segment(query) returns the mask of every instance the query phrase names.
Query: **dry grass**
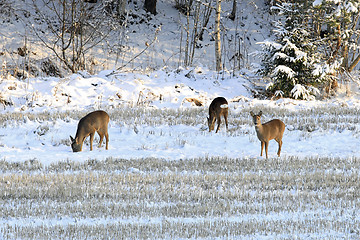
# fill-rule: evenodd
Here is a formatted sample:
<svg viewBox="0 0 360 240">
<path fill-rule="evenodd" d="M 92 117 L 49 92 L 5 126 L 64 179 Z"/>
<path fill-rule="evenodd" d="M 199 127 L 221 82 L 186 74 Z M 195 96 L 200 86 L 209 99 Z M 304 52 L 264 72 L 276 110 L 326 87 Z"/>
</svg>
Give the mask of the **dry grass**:
<svg viewBox="0 0 360 240">
<path fill-rule="evenodd" d="M 360 181 L 359 176 L 360 162 L 359 158 L 309 158 L 285 157 L 268 160 L 247 158 L 232 159 L 223 157 L 171 160 L 153 158 L 139 159 L 121 159 L 109 158 L 105 161 L 91 160 L 84 163 L 65 161 L 46 166 L 35 160 L 16 163 L 0 160 L 0 239 L 119 239 L 123 238 L 138 239 L 210 238 L 297 239 L 357 239 L 360 234 Z M 230 109 L 230 136 L 248 134 L 253 128 L 249 112 L 263 110 L 265 120 L 280 118 L 286 123 L 288 131 L 299 130 L 305 138 L 313 131 L 338 131 L 349 130 L 359 135 L 360 114 L 357 108 L 317 108 L 293 112 L 280 108 L 276 109 L 262 106 L 252 108 Z M 109 110 L 112 124 L 122 125 L 126 124 L 134 127 L 142 125 L 151 126 L 176 125 L 205 126 L 207 108 L 165 110 L 142 108 L 128 108 Z M 9 124 L 20 124 L 27 121 L 45 122 L 37 130 L 37 134 L 47 134 L 49 121 L 80 119 L 86 112 L 43 113 L 5 113 L 0 115 L 0 125 L 3 129 Z"/>
<path fill-rule="evenodd" d="M 283 120 L 289 131 L 298 130 L 308 132 L 319 130 L 324 131 L 342 131 L 346 129 L 358 134 L 360 130 L 360 109 L 348 107 L 317 107 L 310 109 L 302 109 L 294 111 L 290 111 L 284 108 L 276 108 L 263 105 L 257 105 L 253 107 L 247 106 L 241 106 L 241 108 L 231 108 L 229 118 L 230 132 L 235 132 L 244 133 L 249 127 L 253 127 L 252 121 L 249 112 L 252 111 L 256 112 L 262 109 L 264 117 L 263 121 L 267 121 L 276 118 Z M 208 113 L 207 107 L 201 107 L 177 109 L 156 109 L 137 107 L 133 108 L 127 107 L 122 108 L 105 110 L 110 114 L 110 118 L 113 123 L 121 125 L 128 124 L 136 126 L 139 125 L 153 126 L 170 125 L 179 125 L 181 124 L 191 126 L 207 125 L 206 120 Z M 90 111 L 67 111 L 65 112 L 20 113 L 5 113 L 0 115 L 0 126 L 4 127 L 11 122 L 16 122 L 20 124 L 29 120 L 41 122 L 48 121 L 54 121 L 58 119 L 67 121 L 71 119 L 78 120 Z"/>
<path fill-rule="evenodd" d="M 37 239 L 56 238 L 63 239 L 170 238 L 236 238 L 243 237 L 264 238 L 272 236 L 288 239 L 308 237 L 313 238 L 338 238 L 355 239 L 360 233 L 360 211 L 358 207 L 360 203 L 360 181 L 359 177 L 360 161 L 356 158 L 345 159 L 335 158 L 312 158 L 300 159 L 292 157 L 272 160 L 256 159 L 204 158 L 173 161 L 152 158 L 131 160 L 109 158 L 105 161 L 90 160 L 85 163 L 78 163 L 70 161 L 61 162 L 45 167 L 36 161 L 17 163 L 0 162 L 0 211 L 2 215 L 0 226 L 0 237 L 6 239 Z"/>
</svg>

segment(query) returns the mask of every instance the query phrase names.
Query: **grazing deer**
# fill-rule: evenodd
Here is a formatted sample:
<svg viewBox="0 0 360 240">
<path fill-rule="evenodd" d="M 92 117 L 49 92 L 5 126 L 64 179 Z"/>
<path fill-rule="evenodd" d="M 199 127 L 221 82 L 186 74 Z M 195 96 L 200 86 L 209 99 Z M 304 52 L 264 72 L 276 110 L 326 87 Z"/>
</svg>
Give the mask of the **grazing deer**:
<svg viewBox="0 0 360 240">
<path fill-rule="evenodd" d="M 285 124 L 280 120 L 278 119 L 274 119 L 270 121 L 263 124 L 261 123 L 261 119 L 262 111 L 260 111 L 256 116 L 251 110 L 250 115 L 252 116 L 256 131 L 258 139 L 261 141 L 261 155 L 259 156 L 262 156 L 264 144 L 265 148 L 266 158 L 268 158 L 268 149 L 269 141 L 273 139 L 277 141 L 279 146 L 277 154 L 279 157 L 280 155 L 282 144 L 282 139 L 285 128 Z"/>
<path fill-rule="evenodd" d="M 82 151 L 82 146 L 85 139 L 90 135 L 90 151 L 93 151 L 92 145 L 94 137 L 96 131 L 100 137 L 99 147 L 101 147 L 102 142 L 105 135 L 106 141 L 106 150 L 108 150 L 108 146 L 109 138 L 108 131 L 109 115 L 104 111 L 98 110 L 100 111 L 95 111 L 88 114 L 79 121 L 75 139 L 71 135 L 70 137 L 71 141 L 71 145 L 73 152 L 77 152 Z"/>
<path fill-rule="evenodd" d="M 226 129 L 228 130 L 228 123 L 227 119 L 228 113 L 228 104 L 227 100 L 223 97 L 216 97 L 212 102 L 209 107 L 209 117 L 207 118 L 209 130 L 210 133 L 214 128 L 216 119 L 218 124 L 217 128 L 216 133 L 219 131 L 221 120 L 221 115 L 224 117 L 226 125 Z"/>
</svg>

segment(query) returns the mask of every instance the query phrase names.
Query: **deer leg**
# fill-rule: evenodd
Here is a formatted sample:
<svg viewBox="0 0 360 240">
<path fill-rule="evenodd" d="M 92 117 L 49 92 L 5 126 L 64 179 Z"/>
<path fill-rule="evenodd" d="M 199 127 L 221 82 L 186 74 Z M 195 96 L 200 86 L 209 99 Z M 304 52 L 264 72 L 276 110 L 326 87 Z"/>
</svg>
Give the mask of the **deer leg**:
<svg viewBox="0 0 360 240">
<path fill-rule="evenodd" d="M 224 114 L 224 117 L 226 125 L 226 129 L 228 132 L 228 122 L 227 118 L 228 114 Z"/>
<path fill-rule="evenodd" d="M 105 133 L 106 143 L 106 150 L 108 150 L 108 146 L 109 138 L 108 132 Z"/>
<path fill-rule="evenodd" d="M 278 143 L 279 144 L 278 153 L 277 153 L 280 158 L 280 156 L 282 145 L 282 140 L 279 140 Z"/>
<path fill-rule="evenodd" d="M 265 147 L 266 159 L 268 159 L 268 147 L 269 143 L 267 140 L 265 143 Z"/>
<path fill-rule="evenodd" d="M 93 149 L 93 146 L 92 148 L 93 144 L 93 140 L 95 135 L 95 132 L 91 133 L 90 134 L 90 151 L 94 150 Z"/>
<path fill-rule="evenodd" d="M 264 143 L 265 142 L 261 141 L 261 155 L 260 155 L 261 157 L 263 153 Z"/>
<path fill-rule="evenodd" d="M 214 127 L 216 119 L 215 117 L 211 117 L 210 115 L 211 123 L 209 127 L 209 131 L 210 133 L 213 129 L 214 131 Z"/>
<path fill-rule="evenodd" d="M 218 117 L 217 118 L 217 122 L 218 124 L 216 132 L 216 134 L 219 130 L 221 122 L 221 120 L 220 116 Z"/>
<path fill-rule="evenodd" d="M 98 147 L 99 149 L 101 146 L 103 141 L 104 135 L 103 133 L 98 131 L 98 136 L 99 134 L 100 139 Z"/>
</svg>

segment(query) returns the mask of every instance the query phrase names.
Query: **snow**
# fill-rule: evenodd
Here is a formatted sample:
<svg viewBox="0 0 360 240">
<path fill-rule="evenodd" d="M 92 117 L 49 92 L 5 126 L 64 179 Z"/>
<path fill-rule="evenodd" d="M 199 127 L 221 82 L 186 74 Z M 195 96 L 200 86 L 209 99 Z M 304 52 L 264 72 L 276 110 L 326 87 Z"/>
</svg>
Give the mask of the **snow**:
<svg viewBox="0 0 360 240">
<path fill-rule="evenodd" d="M 318 6 L 322 4 L 323 0 L 316 0 L 313 2 L 313 6 Z"/>
<path fill-rule="evenodd" d="M 243 159 L 262 160 L 259 141 L 250 118 L 250 110 L 256 111 L 264 109 L 263 123 L 274 118 L 282 119 L 286 125 L 280 159 L 276 154 L 278 145 L 273 139 L 269 146 L 269 164 L 279 160 L 279 165 L 291 158 L 325 157 L 357 160 L 360 156 L 359 144 L 360 126 L 356 121 L 348 123 L 339 120 L 356 118 L 360 111 L 359 84 L 356 78 L 352 84 L 343 83 L 336 96 L 328 99 L 308 101 L 283 98 L 262 100 L 252 96 L 252 72 L 247 69 L 235 72 L 226 71 L 219 73 L 211 70 L 214 64 L 213 46 L 210 40 L 212 31 L 208 28 L 202 48 L 195 51 L 194 67 L 184 68 L 178 67 L 179 33 L 185 22 L 168 1 L 158 1 L 158 14 L 152 23 L 157 26 L 165 21 L 155 43 L 151 49 L 122 71 L 112 73 L 114 69 L 125 63 L 144 48 L 144 42 L 153 39 L 154 28 L 135 24 L 129 32 L 125 43 L 128 47 L 117 63 L 114 56 L 95 51 L 91 54 L 98 56 L 103 65 L 96 68 L 94 73 L 80 72 L 60 78 L 40 76 L 19 80 L 1 72 L 0 83 L 0 141 L 0 160 L 13 163 L 36 160 L 45 166 L 64 161 L 84 162 L 91 159 L 104 160 L 109 158 L 136 159 L 151 157 L 168 161 L 214 156 Z M 33 216 L 21 217 L 0 217 L 0 225 L 15 227 L 90 225 L 119 223 L 128 224 L 160 224 L 170 222 L 232 221 L 240 223 L 266 220 L 273 224 L 281 220 L 302 219 L 339 220 L 355 225 L 359 222 L 358 209 L 347 206 L 333 210 L 330 205 L 320 209 L 311 203 L 319 198 L 315 197 L 298 208 L 297 212 L 272 212 L 268 210 L 220 217 L 206 216 L 182 217 L 154 216 L 106 217 L 90 217 L 85 214 L 82 218 L 71 216 Z M 250 54 L 262 47 L 254 43 L 263 41 L 265 46 L 281 47 L 270 40 L 267 25 L 276 17 L 256 14 L 263 6 L 263 1 L 239 1 L 238 15 L 245 27 L 240 28 L 230 21 L 223 23 L 226 29 L 243 37 L 242 44 Z M 72 153 L 69 136 L 74 136 L 80 118 L 90 112 L 101 108 L 110 114 L 109 133 L 109 150 L 96 147 L 99 136 L 95 136 L 93 152 L 86 143 L 82 152 Z M 9 23 L 3 22 L 0 37 L 4 54 L 1 58 L 3 70 L 18 60 L 10 54 L 23 44 L 27 31 L 22 22 Z M 219 133 L 208 131 L 206 118 L 211 100 L 220 95 L 229 101 L 229 132 L 222 123 Z M 173 119 L 155 118 L 156 124 L 148 123 L 143 119 L 154 112 L 172 110 L 182 113 L 188 110 L 199 114 L 191 119 L 198 123 L 178 124 Z M 344 238 L 345 234 L 322 225 L 325 229 L 317 229 L 296 236 L 300 238 Z M 133 121 L 118 121 L 116 114 L 132 109 L 143 113 Z M 262 232 L 243 238 L 264 239 L 295 237 L 288 234 L 278 235 L 274 232 L 266 233 Z M 49 57 L 50 53 L 40 47 L 36 42 L 30 41 L 29 49 L 39 58 Z M 302 111 L 311 112 L 307 121 L 313 121 L 314 125 L 303 123 Z M 334 109 L 352 111 L 353 115 L 328 113 Z M 48 114 L 50 119 L 30 118 L 29 114 Z M 257 65 L 259 60 L 255 55 L 250 55 L 248 65 Z M 295 74 L 290 68 L 278 67 L 277 71 L 289 74 Z M 223 2 L 225 15 L 231 5 L 233 1 Z M 326 128 L 318 124 L 321 120 L 336 127 Z M 126 172 L 137 173 L 142 171 L 131 166 Z M 294 194 L 294 200 L 300 191 L 295 189 L 284 194 Z M 204 106 L 196 106 L 192 99 L 199 100 Z M 248 194 L 270 194 L 260 190 Z M 323 0 L 315 0 L 314 6 L 320 5 Z M 9 205 L 15 205 L 15 200 L 10 198 Z M 316 196 L 325 191 L 314 190 Z M 159 205 L 176 203 L 154 202 Z M 321 74 L 326 70 L 318 68 L 317 72 Z M 13 115 L 20 116 L 19 120 L 12 119 Z M 243 202 L 231 202 L 232 206 Z M 262 174 L 261 169 L 254 174 Z M 349 172 L 359 171 L 350 168 Z M 70 204 L 83 204 L 79 201 Z M 333 168 L 334 172 L 343 170 Z M 45 199 L 43 204 L 48 205 Z M 353 231 L 350 227 L 347 232 Z"/>
<path fill-rule="evenodd" d="M 109 132 L 110 138 L 109 150 L 95 148 L 93 152 L 89 152 L 89 146 L 84 146 L 82 153 L 72 153 L 70 146 L 63 143 L 76 133 L 78 119 L 58 119 L 48 122 L 32 121 L 25 117 L 21 122 L 7 122 L 1 127 L 0 146 L 1 158 L 13 162 L 36 159 L 45 165 L 66 159 L 84 161 L 94 157 L 101 159 L 112 157 L 132 158 L 155 157 L 171 160 L 209 156 L 248 157 L 259 157 L 259 142 L 256 137 L 254 127 L 250 125 L 243 126 L 250 132 L 246 134 L 227 134 L 223 124 L 218 134 L 208 132 L 206 122 L 207 107 L 214 97 L 223 96 L 228 99 L 230 110 L 230 128 L 235 128 L 231 114 L 239 114 L 245 109 L 267 106 L 285 109 L 290 112 L 302 109 L 311 109 L 322 106 L 340 105 L 345 101 L 348 106 L 359 108 L 359 101 L 354 98 L 323 101 L 305 101 L 282 99 L 275 101 L 254 99 L 246 89 L 247 80 L 239 76 L 225 75 L 224 79 L 216 78 L 216 72 L 202 68 L 195 68 L 190 70 L 183 70 L 178 73 L 161 70 L 145 75 L 136 73 L 119 73 L 107 77 L 109 72 L 105 71 L 93 76 L 72 75 L 63 79 L 51 78 L 41 78 L 29 79 L 28 83 L 12 79 L 1 82 L 2 96 L 14 106 L 4 106 L 2 112 L 37 113 L 45 112 L 52 113 L 68 111 L 80 111 L 83 115 L 95 109 L 108 109 L 110 116 L 115 108 L 137 108 L 140 100 L 141 106 L 150 109 L 202 109 L 204 119 L 202 124 L 196 126 L 163 124 L 159 126 L 143 125 L 128 122 L 120 123 L 110 122 Z M 350 131 L 314 131 L 305 135 L 301 130 L 293 130 L 290 124 L 284 135 L 282 156 L 299 156 L 303 157 L 316 156 L 349 157 L 360 155 L 357 149 L 358 135 Z M 270 145 L 270 157 L 276 157 L 277 144 L 274 140 Z M 204 103 L 204 107 L 198 107 L 186 99 L 194 98 Z M 271 119 L 264 117 L 263 122 Z"/>
<path fill-rule="evenodd" d="M 292 95 L 295 99 L 299 99 L 302 96 L 303 99 L 306 100 L 313 100 L 316 98 L 312 95 L 311 95 L 310 91 L 304 87 L 304 86 L 300 84 L 296 84 L 292 90 L 291 91 Z"/>
<path fill-rule="evenodd" d="M 296 75 L 296 72 L 291 69 L 291 68 L 284 65 L 278 65 L 274 70 L 272 74 L 275 75 L 276 75 L 280 73 L 286 74 L 290 80 L 292 78 Z"/>
</svg>

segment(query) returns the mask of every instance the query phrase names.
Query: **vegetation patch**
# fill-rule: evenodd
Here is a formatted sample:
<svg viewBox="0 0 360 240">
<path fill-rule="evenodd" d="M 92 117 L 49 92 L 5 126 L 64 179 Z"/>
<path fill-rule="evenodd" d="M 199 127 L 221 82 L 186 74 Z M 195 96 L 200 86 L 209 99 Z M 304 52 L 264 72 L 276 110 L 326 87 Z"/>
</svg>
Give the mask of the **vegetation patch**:
<svg viewBox="0 0 360 240">
<path fill-rule="evenodd" d="M 358 203 L 360 186 L 359 175 L 360 161 L 356 158 L 305 158 L 289 157 L 269 160 L 238 158 L 217 157 L 207 158 L 186 159 L 175 161 L 154 158 L 134 159 L 109 158 L 103 161 L 94 159 L 81 163 L 66 161 L 44 166 L 35 161 L 24 163 L 7 163 L 1 160 L 0 198 L 2 217 L 0 221 L 0 235 L 5 239 L 20 238 L 24 239 L 43 238 L 81 239 L 112 238 L 180 238 L 249 237 L 282 236 L 287 239 L 293 236 L 334 237 L 353 238 L 360 235 Z"/>
</svg>

